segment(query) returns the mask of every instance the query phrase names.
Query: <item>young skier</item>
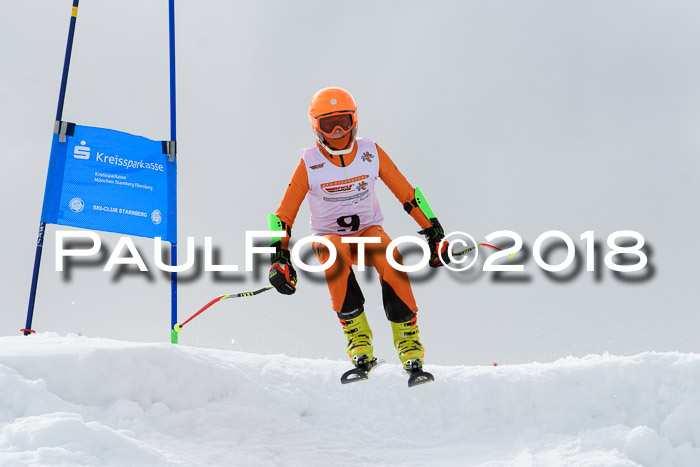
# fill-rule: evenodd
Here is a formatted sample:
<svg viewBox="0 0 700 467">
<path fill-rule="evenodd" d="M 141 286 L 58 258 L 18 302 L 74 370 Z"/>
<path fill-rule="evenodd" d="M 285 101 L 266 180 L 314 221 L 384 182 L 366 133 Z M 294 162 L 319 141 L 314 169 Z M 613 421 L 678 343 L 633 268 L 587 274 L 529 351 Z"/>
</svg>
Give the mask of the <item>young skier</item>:
<svg viewBox="0 0 700 467">
<path fill-rule="evenodd" d="M 364 244 L 364 265 L 375 267 L 379 275 L 385 312 L 392 328 L 394 343 L 404 369 L 410 374 L 422 372 L 424 349 L 420 341 L 416 314 L 418 310 L 407 275 L 391 266 L 385 256 L 387 245 L 392 241 L 382 228 L 383 217 L 374 189 L 375 181 L 380 177 L 419 225 L 428 242 L 431 254 L 429 263 L 432 268 L 442 265 L 438 252 L 447 263 L 447 241 L 439 248 L 445 232 L 436 218 L 429 219 L 418 206 L 421 200 L 416 201 L 416 192 L 384 151 L 372 140 L 357 137 L 357 107 L 350 93 L 341 88 L 332 87 L 319 90 L 310 101 L 308 116 L 317 140 L 315 146 L 301 150 L 301 158 L 271 223 L 288 234 L 272 245 L 276 247 L 269 273 L 269 282 L 282 294 L 293 294 L 296 290 L 297 275 L 291 263 L 288 247 L 292 227 L 302 201 L 309 195 L 312 234 L 325 237 L 336 247 L 337 259 L 325 272 L 333 309 L 337 314 L 347 339 L 347 352 L 356 367 L 368 371 L 377 363 L 373 356 L 372 332 L 364 311 L 365 300 L 351 266 L 358 263 L 358 241 L 364 237 L 378 237 L 381 242 Z M 313 250 L 321 264 L 329 260 L 330 252 L 326 246 L 318 242 L 313 244 Z M 401 256 L 395 248 L 393 258 L 402 265 Z M 350 237 L 359 237 L 352 243 L 347 243 Z"/>
</svg>

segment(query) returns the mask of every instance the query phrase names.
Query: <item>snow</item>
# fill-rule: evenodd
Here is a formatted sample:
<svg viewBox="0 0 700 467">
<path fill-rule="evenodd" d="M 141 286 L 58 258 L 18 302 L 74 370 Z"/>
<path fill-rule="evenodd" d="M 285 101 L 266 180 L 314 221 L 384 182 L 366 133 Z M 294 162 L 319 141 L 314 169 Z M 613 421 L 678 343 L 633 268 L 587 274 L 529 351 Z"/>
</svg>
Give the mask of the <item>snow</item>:
<svg viewBox="0 0 700 467">
<path fill-rule="evenodd" d="M 47 333 L 38 335 L 0 338 L 0 465 L 247 465 L 294 466 L 367 465 L 406 466 L 414 465 L 689 466 L 700 465 L 700 354 L 644 353 L 633 356 L 593 355 L 544 363 L 477 367 L 459 366 L 429 366 L 438 381 L 410 390 L 397 362 L 378 367 L 370 381 L 344 386 L 339 383 L 339 376 L 348 366 L 348 362 L 193 348 L 182 345 L 139 343 Z"/>
</svg>

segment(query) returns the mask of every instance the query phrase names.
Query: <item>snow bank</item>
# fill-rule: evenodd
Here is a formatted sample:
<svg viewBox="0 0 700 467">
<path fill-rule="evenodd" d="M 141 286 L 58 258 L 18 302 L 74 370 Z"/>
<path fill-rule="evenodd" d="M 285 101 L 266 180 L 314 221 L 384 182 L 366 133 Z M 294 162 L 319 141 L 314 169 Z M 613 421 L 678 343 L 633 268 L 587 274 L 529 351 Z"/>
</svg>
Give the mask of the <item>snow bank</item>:
<svg viewBox="0 0 700 467">
<path fill-rule="evenodd" d="M 700 466 L 700 354 L 646 353 L 631 357 L 605 355 L 563 359 L 552 363 L 489 367 L 430 367 L 438 381 L 409 390 L 398 364 L 379 367 L 370 381 L 342 387 L 338 377 L 349 365 L 345 362 L 256 355 L 161 344 L 142 344 L 73 336 L 41 335 L 0 338 L 0 465 L 379 465 L 597 465 Z"/>
</svg>

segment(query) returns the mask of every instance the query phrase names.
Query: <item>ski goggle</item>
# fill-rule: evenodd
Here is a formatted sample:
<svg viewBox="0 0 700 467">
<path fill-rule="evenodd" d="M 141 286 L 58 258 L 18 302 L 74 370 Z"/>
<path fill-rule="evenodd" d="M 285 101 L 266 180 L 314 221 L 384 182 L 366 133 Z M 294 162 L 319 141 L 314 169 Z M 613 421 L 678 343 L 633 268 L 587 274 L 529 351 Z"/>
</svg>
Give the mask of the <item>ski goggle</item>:
<svg viewBox="0 0 700 467">
<path fill-rule="evenodd" d="M 354 123 L 352 112 L 348 112 L 322 117 L 318 119 L 319 123 L 319 128 L 322 132 L 330 135 L 337 127 L 344 131 L 348 131 L 353 127 Z"/>
</svg>

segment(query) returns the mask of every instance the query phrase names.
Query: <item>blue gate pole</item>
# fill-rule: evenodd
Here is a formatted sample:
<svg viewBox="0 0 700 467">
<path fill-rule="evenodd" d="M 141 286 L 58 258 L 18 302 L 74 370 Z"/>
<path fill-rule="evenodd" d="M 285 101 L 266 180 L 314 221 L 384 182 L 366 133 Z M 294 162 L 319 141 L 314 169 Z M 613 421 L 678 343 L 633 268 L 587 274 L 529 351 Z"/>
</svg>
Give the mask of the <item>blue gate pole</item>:
<svg viewBox="0 0 700 467">
<path fill-rule="evenodd" d="M 65 98 L 70 60 L 72 50 L 75 27 L 77 19 L 78 4 L 80 0 L 73 0 L 69 30 L 65 55 L 58 103 L 56 117 L 56 123 L 61 121 Z M 22 330 L 25 336 L 35 332 L 31 329 L 40 267 L 46 223 L 40 222 L 32 279 L 25 329 Z"/>
<path fill-rule="evenodd" d="M 170 68 L 170 113 L 171 141 L 176 142 L 176 97 L 175 74 L 175 29 L 174 6 L 174 0 L 169 0 L 169 46 Z M 177 323 L 177 272 L 172 270 L 171 275 L 171 343 L 178 344 L 178 333 L 173 329 Z M 177 241 L 171 244 L 171 265 L 177 265 Z M 176 195 L 173 197 L 175 205 L 177 202 L 177 178 L 175 184 Z M 177 213 L 177 206 L 173 208 L 168 208 L 173 212 Z M 177 225 L 175 228 L 177 234 Z M 178 219 L 176 214 L 175 219 Z"/>
</svg>

